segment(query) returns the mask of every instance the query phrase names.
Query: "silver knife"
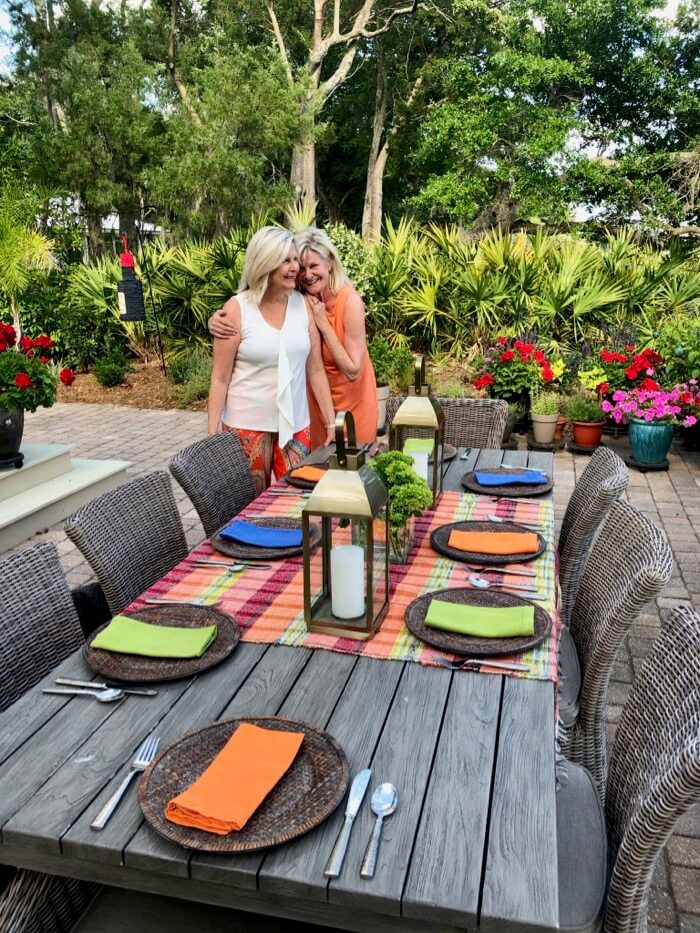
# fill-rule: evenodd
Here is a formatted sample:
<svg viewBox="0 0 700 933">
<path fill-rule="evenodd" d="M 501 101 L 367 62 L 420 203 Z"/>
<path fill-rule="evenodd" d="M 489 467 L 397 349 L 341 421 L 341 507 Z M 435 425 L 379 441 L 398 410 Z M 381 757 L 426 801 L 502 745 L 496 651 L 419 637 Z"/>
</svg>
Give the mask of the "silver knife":
<svg viewBox="0 0 700 933">
<path fill-rule="evenodd" d="M 371 778 L 371 769 L 364 769 L 356 775 L 352 783 L 345 813 L 345 820 L 332 851 L 323 875 L 328 878 L 336 878 L 340 875 L 354 820 L 359 810 Z"/>
<path fill-rule="evenodd" d="M 85 681 L 61 677 L 56 677 L 55 682 L 60 685 L 80 687 L 98 690 L 107 689 L 116 685 L 105 682 Z M 153 696 L 157 695 L 157 691 L 153 689 L 143 688 L 127 688 L 120 685 L 117 689 L 121 689 L 123 693 L 144 696 Z"/>
</svg>

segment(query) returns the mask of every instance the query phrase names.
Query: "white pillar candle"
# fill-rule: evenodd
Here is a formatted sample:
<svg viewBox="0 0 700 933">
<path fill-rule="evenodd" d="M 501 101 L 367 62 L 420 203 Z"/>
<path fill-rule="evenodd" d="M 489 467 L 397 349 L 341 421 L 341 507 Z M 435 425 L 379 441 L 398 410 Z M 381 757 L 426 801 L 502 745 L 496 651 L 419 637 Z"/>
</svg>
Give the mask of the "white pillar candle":
<svg viewBox="0 0 700 933">
<path fill-rule="evenodd" d="M 345 619 L 350 619 L 362 616 L 365 611 L 364 554 L 362 547 L 355 545 L 344 545 L 331 548 L 331 588 L 332 592 L 331 605 L 332 614 L 338 618 Z"/>
<path fill-rule="evenodd" d="M 414 461 L 413 469 L 416 474 L 427 482 L 428 478 L 428 454 L 424 452 L 415 451 L 410 453 L 410 455 Z"/>
</svg>

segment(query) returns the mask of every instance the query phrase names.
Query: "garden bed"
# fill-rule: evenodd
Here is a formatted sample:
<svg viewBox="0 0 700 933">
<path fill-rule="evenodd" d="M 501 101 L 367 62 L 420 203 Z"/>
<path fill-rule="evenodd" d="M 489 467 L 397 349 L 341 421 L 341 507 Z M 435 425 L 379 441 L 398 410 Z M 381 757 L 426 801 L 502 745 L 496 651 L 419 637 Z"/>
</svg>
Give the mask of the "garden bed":
<svg viewBox="0 0 700 933">
<path fill-rule="evenodd" d="M 59 385 L 58 394 L 58 401 L 67 403 L 76 402 L 99 404 L 110 404 L 136 408 L 153 409 L 167 409 L 181 407 L 176 398 L 176 385 L 170 377 L 163 374 L 162 367 L 159 361 L 152 361 L 147 363 L 133 363 L 134 372 L 126 375 L 124 384 L 113 388 L 108 388 L 101 385 L 92 374 L 77 374 L 74 384 L 69 388 Z M 188 410 L 206 410 L 206 398 L 184 406 Z"/>
</svg>

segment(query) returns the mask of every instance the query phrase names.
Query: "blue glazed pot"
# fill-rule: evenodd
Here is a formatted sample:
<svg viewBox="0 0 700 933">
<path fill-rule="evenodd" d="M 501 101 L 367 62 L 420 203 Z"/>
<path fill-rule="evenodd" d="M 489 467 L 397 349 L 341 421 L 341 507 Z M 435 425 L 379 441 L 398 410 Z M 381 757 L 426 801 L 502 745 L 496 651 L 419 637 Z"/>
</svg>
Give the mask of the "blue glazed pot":
<svg viewBox="0 0 700 933">
<path fill-rule="evenodd" d="M 640 463 L 651 464 L 664 463 L 672 442 L 674 431 L 674 426 L 660 422 L 649 422 L 639 419 L 631 419 L 629 427 L 629 442 L 633 458 Z"/>
</svg>

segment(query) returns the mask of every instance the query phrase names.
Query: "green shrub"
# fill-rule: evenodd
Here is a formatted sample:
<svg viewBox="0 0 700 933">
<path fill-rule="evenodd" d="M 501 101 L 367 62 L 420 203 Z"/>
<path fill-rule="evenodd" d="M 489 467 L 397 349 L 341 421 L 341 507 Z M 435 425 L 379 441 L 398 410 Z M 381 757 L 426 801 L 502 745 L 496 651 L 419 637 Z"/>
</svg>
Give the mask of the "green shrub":
<svg viewBox="0 0 700 933">
<path fill-rule="evenodd" d="M 207 350 L 198 349 L 186 356 L 181 355 L 171 367 L 170 371 L 173 379 L 177 384 L 173 393 L 179 408 L 186 408 L 192 403 L 208 396 L 211 376 L 211 357 Z"/>
<path fill-rule="evenodd" d="M 700 314 L 676 314 L 663 321 L 655 338 L 655 346 L 664 358 L 663 370 L 664 376 L 664 385 L 671 386 L 675 384 L 687 382 L 690 378 L 700 379 Z"/>
<path fill-rule="evenodd" d="M 375 373 L 377 385 L 389 385 L 393 393 L 400 393 L 405 392 L 412 381 L 415 363 L 415 356 L 406 346 L 392 346 L 385 337 L 379 336 L 369 342 L 368 349 Z"/>
<path fill-rule="evenodd" d="M 571 421 L 587 423 L 596 423 L 605 420 L 605 415 L 598 399 L 581 393 L 571 396 L 566 405 L 565 412 L 567 418 Z"/>
<path fill-rule="evenodd" d="M 465 398 L 465 393 L 464 386 L 458 382 L 451 381 L 435 385 L 431 390 L 435 396 L 451 398 Z"/>
<path fill-rule="evenodd" d="M 133 372 L 133 368 L 120 349 L 112 349 L 109 354 L 96 362 L 93 368 L 93 373 L 98 382 L 103 386 L 110 388 L 123 384 L 125 376 L 129 373 Z"/>
</svg>

